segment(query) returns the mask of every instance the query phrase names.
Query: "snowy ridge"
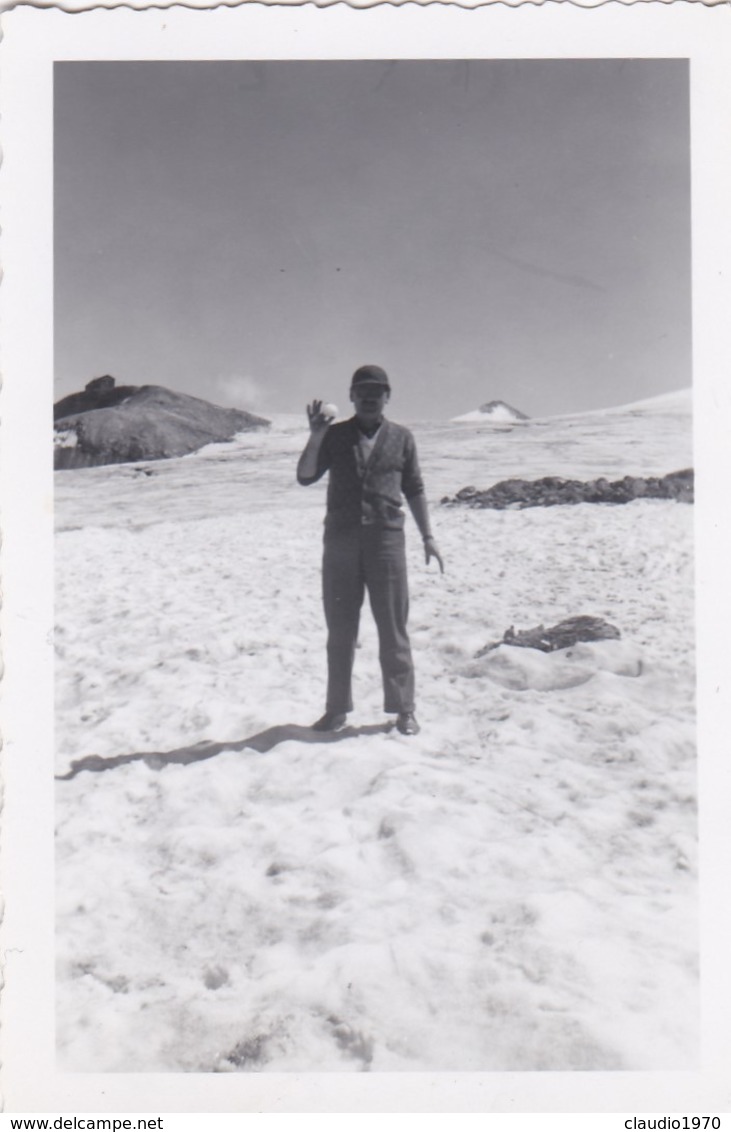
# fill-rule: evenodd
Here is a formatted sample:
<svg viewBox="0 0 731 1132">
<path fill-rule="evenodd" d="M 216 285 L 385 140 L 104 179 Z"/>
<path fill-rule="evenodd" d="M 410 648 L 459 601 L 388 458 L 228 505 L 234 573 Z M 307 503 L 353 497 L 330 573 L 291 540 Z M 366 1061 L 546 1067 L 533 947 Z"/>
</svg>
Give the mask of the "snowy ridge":
<svg viewBox="0 0 731 1132">
<path fill-rule="evenodd" d="M 542 421 L 574 420 L 584 418 L 588 419 L 617 414 L 628 414 L 638 412 L 646 412 L 650 415 L 667 412 L 676 413 L 682 417 L 689 416 L 692 411 L 693 396 L 691 387 L 685 389 L 672 392 L 618 406 L 614 406 L 593 410 L 588 410 L 578 413 L 549 416 L 533 419 Z"/>
</svg>

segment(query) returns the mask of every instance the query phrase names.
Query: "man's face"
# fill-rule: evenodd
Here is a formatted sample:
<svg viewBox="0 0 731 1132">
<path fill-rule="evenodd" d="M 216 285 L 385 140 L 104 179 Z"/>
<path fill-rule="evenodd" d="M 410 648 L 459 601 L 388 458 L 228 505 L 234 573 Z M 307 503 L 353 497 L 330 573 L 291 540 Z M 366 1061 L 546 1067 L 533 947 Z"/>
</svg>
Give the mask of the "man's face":
<svg viewBox="0 0 731 1132">
<path fill-rule="evenodd" d="M 387 402 L 389 398 L 389 391 L 383 385 L 364 383 L 351 388 L 350 398 L 355 408 L 356 415 L 364 424 L 373 423 L 379 420 L 383 414 Z"/>
</svg>

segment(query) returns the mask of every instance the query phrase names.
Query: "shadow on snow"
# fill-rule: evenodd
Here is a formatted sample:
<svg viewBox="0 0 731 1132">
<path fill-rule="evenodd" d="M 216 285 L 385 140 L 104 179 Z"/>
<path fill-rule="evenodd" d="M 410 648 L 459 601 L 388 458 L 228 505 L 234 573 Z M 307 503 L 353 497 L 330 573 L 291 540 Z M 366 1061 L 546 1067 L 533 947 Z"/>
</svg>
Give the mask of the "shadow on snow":
<svg viewBox="0 0 731 1132">
<path fill-rule="evenodd" d="M 264 754 L 284 741 L 295 741 L 309 743 L 332 743 L 355 737 L 388 733 L 395 727 L 392 722 L 360 726 L 347 726 L 336 732 L 318 732 L 309 727 L 291 723 L 276 725 L 242 740 L 225 742 L 206 741 L 165 752 L 135 752 L 106 758 L 96 755 L 90 755 L 73 761 L 67 773 L 55 776 L 58 781 L 70 780 L 82 771 L 99 772 L 112 769 L 128 763 L 142 761 L 152 769 L 159 770 L 170 764 L 185 765 L 206 760 L 224 752 L 251 750 Z"/>
</svg>

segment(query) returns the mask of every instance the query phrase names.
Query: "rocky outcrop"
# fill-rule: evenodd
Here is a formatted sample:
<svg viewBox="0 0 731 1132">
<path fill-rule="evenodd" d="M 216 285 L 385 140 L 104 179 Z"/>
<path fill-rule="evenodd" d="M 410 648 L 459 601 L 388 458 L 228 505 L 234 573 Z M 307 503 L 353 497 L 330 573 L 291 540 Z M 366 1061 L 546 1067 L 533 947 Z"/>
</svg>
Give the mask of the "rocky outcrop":
<svg viewBox="0 0 731 1132">
<path fill-rule="evenodd" d="M 681 502 L 693 503 L 694 497 L 694 469 L 685 469 L 661 477 L 639 477 L 627 476 L 620 480 L 610 482 L 603 478 L 585 482 L 554 477 L 546 477 L 533 481 L 518 479 L 505 480 L 484 491 L 471 486 L 463 488 L 453 497 L 445 497 L 440 501 L 447 506 L 460 504 L 475 508 L 510 509 L 583 503 L 598 503 L 621 504 L 640 498 L 672 499 Z"/>
<path fill-rule="evenodd" d="M 188 395 L 177 393 L 160 386 L 118 387 L 109 376 L 90 382 L 84 392 L 65 398 L 55 406 L 55 442 L 54 465 L 58 470 L 146 460 L 157 460 L 189 454 L 208 444 L 228 440 L 238 433 L 268 426 L 269 422 L 243 410 L 224 408 Z M 90 406 L 79 410 L 78 404 Z"/>
<path fill-rule="evenodd" d="M 487 645 L 477 652 L 476 657 L 481 657 L 503 644 L 520 647 L 537 649 L 544 652 L 550 652 L 571 647 L 577 643 L 621 638 L 620 630 L 601 618 L 585 615 L 578 615 L 566 619 L 547 629 L 542 625 L 530 630 L 515 632 L 513 625 L 505 632 L 502 640 Z"/>
</svg>

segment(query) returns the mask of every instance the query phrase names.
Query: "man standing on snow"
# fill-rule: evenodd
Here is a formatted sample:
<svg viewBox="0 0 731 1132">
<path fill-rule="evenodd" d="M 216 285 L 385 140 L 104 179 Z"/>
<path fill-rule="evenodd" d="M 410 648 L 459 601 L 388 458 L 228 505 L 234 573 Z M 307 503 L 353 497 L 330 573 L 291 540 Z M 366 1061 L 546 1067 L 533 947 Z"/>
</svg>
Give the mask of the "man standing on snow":
<svg viewBox="0 0 731 1132">
<path fill-rule="evenodd" d="M 323 565 L 323 597 L 327 629 L 328 684 L 325 714 L 312 726 L 319 731 L 336 731 L 345 725 L 347 713 L 352 710 L 351 678 L 362 602 L 367 588 L 379 638 L 379 654 L 383 679 L 385 712 L 397 714 L 396 726 L 403 735 L 414 735 L 420 730 L 414 714 L 414 671 L 407 629 L 408 596 L 402 492 L 406 499 L 423 539 L 426 563 L 435 558 L 443 573 L 443 562 L 430 528 L 428 510 L 413 436 L 407 429 L 383 418 L 390 391 L 389 378 L 379 366 L 367 365 L 355 370 L 349 394 L 356 414 L 348 420 L 334 424 L 318 400 L 307 406 L 310 436 L 297 465 L 297 481 L 303 485 L 315 483 L 329 470 Z"/>
</svg>

